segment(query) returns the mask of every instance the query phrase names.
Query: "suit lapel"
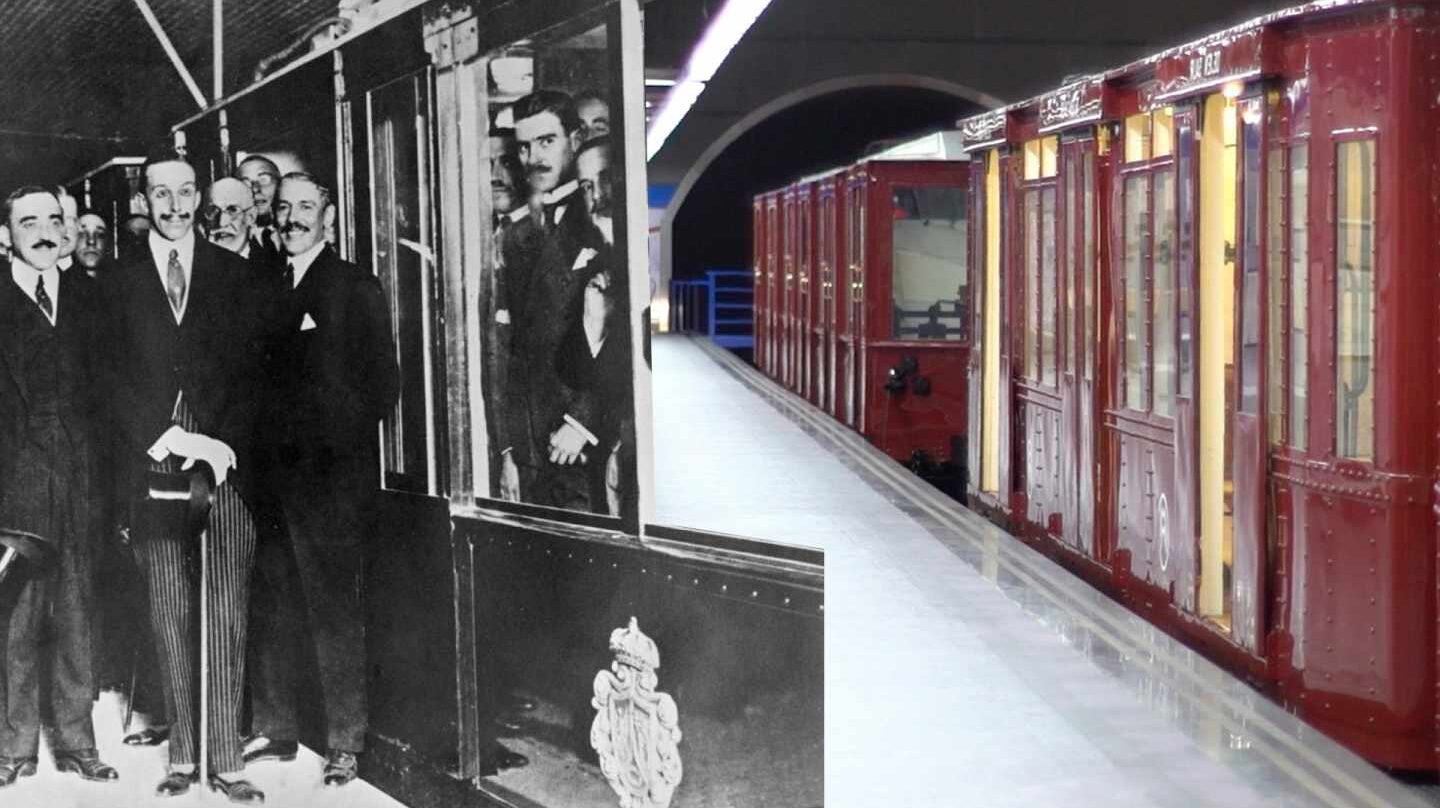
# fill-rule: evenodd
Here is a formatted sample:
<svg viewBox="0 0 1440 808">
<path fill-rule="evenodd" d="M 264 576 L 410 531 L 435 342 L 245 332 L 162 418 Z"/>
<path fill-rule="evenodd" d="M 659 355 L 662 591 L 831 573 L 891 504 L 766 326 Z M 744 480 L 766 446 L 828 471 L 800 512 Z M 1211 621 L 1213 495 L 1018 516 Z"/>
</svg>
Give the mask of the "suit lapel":
<svg viewBox="0 0 1440 808">
<path fill-rule="evenodd" d="M 0 357 L 4 361 L 6 368 L 21 396 L 28 402 L 29 396 L 24 373 L 21 372 L 25 344 L 24 333 L 29 317 L 24 307 L 36 307 L 34 303 L 16 285 L 6 272 L 0 283 L 5 288 L 0 294 Z"/>
</svg>

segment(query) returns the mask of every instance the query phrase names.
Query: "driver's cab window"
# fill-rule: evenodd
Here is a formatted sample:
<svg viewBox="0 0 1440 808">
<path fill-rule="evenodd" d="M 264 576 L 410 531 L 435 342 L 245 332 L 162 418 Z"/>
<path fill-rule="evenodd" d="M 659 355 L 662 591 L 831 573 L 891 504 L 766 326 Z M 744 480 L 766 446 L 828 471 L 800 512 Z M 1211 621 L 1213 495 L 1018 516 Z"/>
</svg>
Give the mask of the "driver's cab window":
<svg viewBox="0 0 1440 808">
<path fill-rule="evenodd" d="M 968 274 L 965 193 L 963 188 L 898 186 L 892 191 L 892 336 L 898 339 L 964 340 L 965 336 Z"/>
</svg>

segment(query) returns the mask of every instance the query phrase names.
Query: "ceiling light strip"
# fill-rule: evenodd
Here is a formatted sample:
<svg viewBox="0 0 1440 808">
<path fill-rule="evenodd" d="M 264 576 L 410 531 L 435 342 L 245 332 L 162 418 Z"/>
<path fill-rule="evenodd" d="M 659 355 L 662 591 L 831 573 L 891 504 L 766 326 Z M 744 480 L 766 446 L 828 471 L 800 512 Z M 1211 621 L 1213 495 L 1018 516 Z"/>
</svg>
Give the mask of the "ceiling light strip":
<svg viewBox="0 0 1440 808">
<path fill-rule="evenodd" d="M 729 0 L 715 17 L 692 52 L 679 79 L 667 94 L 662 107 L 651 123 L 647 136 L 647 160 L 653 158 L 663 146 L 667 138 L 678 126 L 732 50 L 768 6 L 772 0 Z"/>
</svg>

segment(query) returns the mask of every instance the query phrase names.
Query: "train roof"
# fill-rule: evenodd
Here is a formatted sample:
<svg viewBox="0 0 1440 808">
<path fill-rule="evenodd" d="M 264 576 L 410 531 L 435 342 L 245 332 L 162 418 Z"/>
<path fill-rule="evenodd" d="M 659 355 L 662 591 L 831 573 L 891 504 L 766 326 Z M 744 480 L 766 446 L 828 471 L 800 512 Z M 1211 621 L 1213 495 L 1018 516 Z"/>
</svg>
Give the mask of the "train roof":
<svg viewBox="0 0 1440 808">
<path fill-rule="evenodd" d="M 932 161 L 936 160 L 945 161 L 969 160 L 962 149 L 961 130 L 955 129 L 932 132 L 891 146 L 877 153 L 862 157 L 856 164 L 872 161 L 907 160 Z"/>
<path fill-rule="evenodd" d="M 1096 73 L 1071 78 L 1056 88 L 956 122 L 964 150 L 968 152 L 992 147 L 1008 141 L 1010 117 L 1033 112 L 1038 119 L 1038 132 L 1042 134 L 1078 124 L 1096 121 L 1113 113 L 1107 89 L 1113 85 L 1122 85 L 1148 73 L 1166 74 L 1154 97 L 1160 101 L 1259 75 L 1263 36 L 1269 28 L 1302 20 L 1401 5 L 1438 6 L 1440 0 L 1319 0 L 1271 12 L 1191 41 L 1175 45 L 1145 57 Z M 1233 49 L 1242 52 L 1249 62 L 1232 66 L 1219 57 L 1201 64 L 1199 71 L 1179 61 Z"/>
</svg>

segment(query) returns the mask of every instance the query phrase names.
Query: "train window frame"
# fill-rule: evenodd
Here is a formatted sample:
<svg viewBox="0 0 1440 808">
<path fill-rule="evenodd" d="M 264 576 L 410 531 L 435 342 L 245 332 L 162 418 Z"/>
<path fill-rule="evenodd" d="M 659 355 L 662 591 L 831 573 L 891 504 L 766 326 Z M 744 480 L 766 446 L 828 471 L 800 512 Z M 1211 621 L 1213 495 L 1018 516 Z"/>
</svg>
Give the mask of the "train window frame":
<svg viewBox="0 0 1440 808">
<path fill-rule="evenodd" d="M 1175 418 L 1176 401 L 1184 395 L 1181 371 L 1181 303 L 1184 269 L 1180 264 L 1180 178 L 1174 129 L 1174 108 L 1166 105 L 1126 116 L 1121 123 L 1124 159 L 1117 170 L 1120 195 L 1119 260 L 1116 319 L 1119 343 L 1118 402 L 1125 411 L 1170 423 Z M 1167 175 L 1169 204 L 1165 210 L 1170 223 L 1167 256 L 1169 265 L 1168 292 L 1157 296 L 1156 279 L 1157 237 L 1157 176 Z M 1144 206 L 1132 212 L 1130 194 L 1143 187 Z M 1132 235 L 1137 238 L 1136 267 L 1126 266 L 1130 256 L 1128 244 Z M 1129 345 L 1132 294 L 1139 295 L 1133 311 L 1136 345 Z M 1144 215 L 1138 230 L 1131 231 L 1131 213 Z M 1156 352 L 1157 344 L 1169 359 L 1162 369 Z M 1166 131 L 1161 138 L 1154 134 L 1157 119 Z M 1163 387 L 1156 380 L 1161 371 L 1169 377 Z M 1157 327 L 1164 330 L 1164 341 L 1158 340 Z"/>
<path fill-rule="evenodd" d="M 966 308 L 972 275 L 969 265 L 969 213 L 968 186 L 943 182 L 897 180 L 885 183 L 885 198 L 889 204 L 889 315 L 889 338 L 899 341 L 917 341 L 963 345 L 969 345 L 969 327 Z M 941 298 L 926 312 L 905 309 L 899 296 L 909 285 L 902 280 L 911 277 L 917 267 L 907 262 L 905 266 L 911 271 L 902 272 L 901 248 L 910 245 L 909 238 L 902 239 L 901 224 L 924 220 L 920 233 L 933 233 L 947 224 L 958 237 L 958 253 L 947 254 L 958 266 L 958 286 L 949 301 L 953 309 L 948 315 L 941 306 L 946 300 Z M 952 220 L 928 214 L 945 213 L 945 202 L 951 203 L 957 218 Z M 913 200 L 914 216 L 899 202 L 903 199 Z M 939 321 L 942 317 L 955 322 L 954 328 Z M 927 206 L 923 204 L 926 199 L 943 204 Z M 908 323 L 926 317 L 918 326 Z"/>
<path fill-rule="evenodd" d="M 1286 349 L 1287 445 L 1297 451 L 1307 451 L 1309 446 L 1311 387 L 1309 370 L 1310 362 L 1310 342 L 1313 330 L 1313 318 L 1309 317 L 1312 288 L 1310 281 L 1310 139 L 1306 137 L 1292 139 L 1286 145 L 1286 227 L 1287 291 L 1289 337 Z"/>
<path fill-rule="evenodd" d="M 1057 250 L 1057 220 L 1060 210 L 1059 135 L 1031 138 L 1022 145 L 1025 178 L 1021 184 L 1021 253 L 1023 285 L 1025 300 L 1023 377 L 1030 385 L 1058 391 L 1060 384 L 1061 333 L 1060 312 L 1057 295 L 1062 280 L 1059 276 L 1061 267 Z M 1046 217 L 1047 200 L 1049 207 L 1048 225 Z"/>
<path fill-rule="evenodd" d="M 1375 236 L 1377 220 L 1379 154 L 1378 138 L 1371 132 L 1335 136 L 1330 184 L 1333 206 L 1330 278 L 1334 297 L 1332 326 L 1335 339 L 1331 347 L 1335 371 L 1331 393 L 1334 419 L 1333 452 L 1337 459 L 1368 464 L 1375 463 L 1376 447 L 1375 420 L 1378 364 L 1376 354 L 1379 342 L 1376 338 L 1375 298 L 1377 294 L 1378 246 Z M 1344 351 L 1346 327 L 1345 283 L 1342 274 L 1342 256 L 1345 237 L 1347 173 L 1344 169 L 1347 152 L 1356 147 L 1368 153 L 1368 165 L 1360 179 L 1368 182 L 1368 194 L 1361 194 L 1361 214 L 1362 234 L 1354 256 L 1368 262 L 1364 270 L 1351 270 L 1368 274 L 1368 301 L 1358 301 L 1355 314 L 1363 316 L 1362 323 L 1368 326 L 1368 334 L 1361 338 L 1368 342 L 1368 355 L 1366 359 L 1366 383 L 1359 396 L 1368 398 L 1370 404 L 1368 416 L 1357 405 L 1356 414 L 1362 418 L 1361 426 L 1355 427 L 1351 441 L 1346 441 L 1346 407 L 1342 390 L 1346 385 L 1344 375 L 1347 369 Z M 1362 428 L 1368 441 L 1368 453 L 1359 451 Z"/>
<path fill-rule="evenodd" d="M 1265 128 L 1268 115 L 1262 94 L 1252 94 L 1238 99 L 1236 107 L 1238 123 L 1237 140 L 1239 184 L 1239 218 L 1236 235 L 1239 261 L 1238 318 L 1236 325 L 1239 340 L 1236 358 L 1236 391 L 1235 412 L 1265 418 L 1262 410 L 1265 358 L 1262 350 L 1265 337 L 1261 323 L 1263 319 L 1266 246 L 1265 241 L 1265 188 L 1268 139 Z"/>
</svg>

